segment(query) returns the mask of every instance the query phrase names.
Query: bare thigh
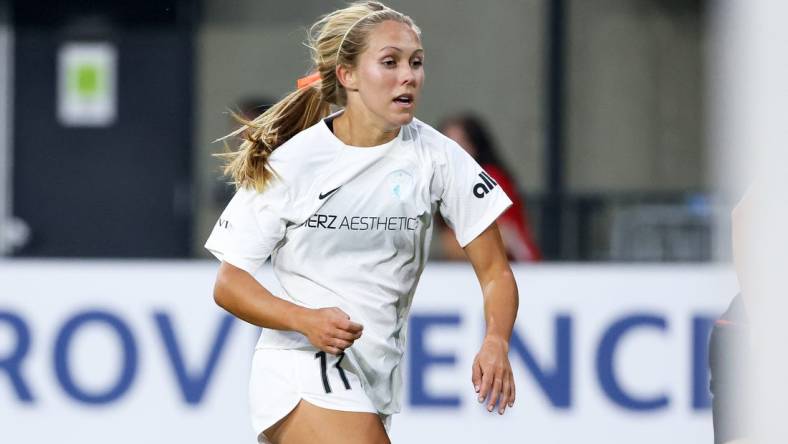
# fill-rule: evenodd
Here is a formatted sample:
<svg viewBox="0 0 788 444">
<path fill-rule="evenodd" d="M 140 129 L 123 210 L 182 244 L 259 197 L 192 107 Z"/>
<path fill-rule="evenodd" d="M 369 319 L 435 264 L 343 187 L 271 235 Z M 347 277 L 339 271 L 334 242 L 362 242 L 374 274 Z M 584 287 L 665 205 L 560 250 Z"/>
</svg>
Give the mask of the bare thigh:
<svg viewBox="0 0 788 444">
<path fill-rule="evenodd" d="M 265 431 L 265 435 L 274 444 L 391 444 L 380 418 L 378 414 L 340 411 L 321 408 L 302 399 L 297 406 L 283 419 Z"/>
</svg>

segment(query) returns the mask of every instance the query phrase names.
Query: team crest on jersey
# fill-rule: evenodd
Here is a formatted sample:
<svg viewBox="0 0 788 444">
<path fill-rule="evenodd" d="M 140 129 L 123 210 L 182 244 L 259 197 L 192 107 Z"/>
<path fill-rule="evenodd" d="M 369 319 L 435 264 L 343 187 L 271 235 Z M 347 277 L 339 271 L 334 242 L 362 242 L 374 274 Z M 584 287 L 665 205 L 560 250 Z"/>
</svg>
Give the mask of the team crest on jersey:
<svg viewBox="0 0 788 444">
<path fill-rule="evenodd" d="M 413 177 L 410 173 L 404 170 L 395 170 L 386 177 L 386 182 L 391 193 L 395 197 L 401 200 L 406 200 L 410 195 L 412 191 L 414 182 Z"/>
</svg>

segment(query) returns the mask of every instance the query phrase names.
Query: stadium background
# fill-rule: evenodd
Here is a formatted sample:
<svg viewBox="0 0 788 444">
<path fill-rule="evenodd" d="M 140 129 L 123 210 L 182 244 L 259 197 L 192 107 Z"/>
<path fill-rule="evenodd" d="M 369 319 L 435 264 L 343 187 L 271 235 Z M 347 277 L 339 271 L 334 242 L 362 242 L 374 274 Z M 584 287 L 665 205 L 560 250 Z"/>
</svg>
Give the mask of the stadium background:
<svg viewBox="0 0 788 444">
<path fill-rule="evenodd" d="M 387 4 L 412 16 L 423 30 L 428 80 L 418 117 L 433 125 L 447 114 L 471 109 L 487 120 L 524 196 L 545 263 L 515 265 L 522 301 L 511 355 L 518 383 L 518 405 L 503 417 L 488 415 L 471 398 L 469 364 L 482 333 L 481 302 L 469 264 L 431 262 L 413 304 L 404 413 L 394 419 L 394 443 L 446 439 L 456 442 L 712 442 L 705 356 L 709 325 L 738 290 L 729 261 L 729 210 L 743 188 L 729 170 L 735 158 L 720 129 L 732 104 L 724 93 L 738 81 L 725 76 L 731 51 L 746 52 L 747 23 L 726 7 L 698 0 L 500 0 L 492 2 L 392 0 Z M 322 1 L 140 1 L 130 4 L 105 1 L 0 1 L 0 289 L 0 441 L 16 443 L 61 442 L 252 442 L 244 393 L 255 328 L 230 319 L 212 303 L 211 288 L 216 265 L 201 246 L 232 190 L 218 176 L 218 163 L 209 155 L 223 148 L 212 141 L 233 128 L 225 110 L 281 97 L 309 67 L 303 32 L 316 17 L 343 3 Z M 276 287 L 268 269 L 259 278 Z"/>
</svg>

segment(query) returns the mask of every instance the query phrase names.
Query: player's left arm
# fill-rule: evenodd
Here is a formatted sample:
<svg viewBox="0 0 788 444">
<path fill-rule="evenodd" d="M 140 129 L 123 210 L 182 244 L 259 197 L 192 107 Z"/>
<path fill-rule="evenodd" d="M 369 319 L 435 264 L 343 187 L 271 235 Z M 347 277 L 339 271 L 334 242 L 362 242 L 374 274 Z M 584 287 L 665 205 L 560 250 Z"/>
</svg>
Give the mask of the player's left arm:
<svg viewBox="0 0 788 444">
<path fill-rule="evenodd" d="M 473 267 L 481 286 L 484 300 L 484 310 L 486 325 L 486 333 L 480 350 L 474 360 L 472 372 L 472 381 L 480 403 L 487 401 L 487 409 L 491 412 L 499 404 L 498 413 L 503 414 L 507 406 L 512 407 L 515 400 L 515 384 L 508 356 L 509 342 L 518 309 L 519 300 L 517 286 L 509 264 L 497 224 L 494 223 L 463 248 Z"/>
</svg>

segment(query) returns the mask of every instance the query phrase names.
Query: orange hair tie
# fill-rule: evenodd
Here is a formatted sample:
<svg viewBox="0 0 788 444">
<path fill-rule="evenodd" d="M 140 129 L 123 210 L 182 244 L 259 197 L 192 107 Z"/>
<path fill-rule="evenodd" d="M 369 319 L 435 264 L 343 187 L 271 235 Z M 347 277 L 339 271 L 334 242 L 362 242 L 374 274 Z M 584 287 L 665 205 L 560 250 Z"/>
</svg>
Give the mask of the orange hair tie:
<svg viewBox="0 0 788 444">
<path fill-rule="evenodd" d="M 315 72 L 305 77 L 303 77 L 297 80 L 297 88 L 299 89 L 310 86 L 315 83 L 321 80 L 319 72 Z"/>
</svg>

